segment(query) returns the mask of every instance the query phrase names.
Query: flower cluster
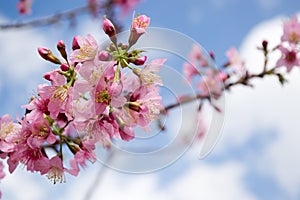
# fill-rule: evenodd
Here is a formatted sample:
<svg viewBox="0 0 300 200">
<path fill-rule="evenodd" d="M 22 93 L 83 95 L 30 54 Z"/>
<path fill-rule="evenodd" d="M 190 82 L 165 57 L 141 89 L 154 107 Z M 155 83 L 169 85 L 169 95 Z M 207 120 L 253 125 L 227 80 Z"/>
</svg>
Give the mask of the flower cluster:
<svg viewBox="0 0 300 200">
<path fill-rule="evenodd" d="M 66 45 L 62 40 L 58 41 L 57 48 L 63 60 L 56 57 L 49 49 L 42 47 L 38 48 L 38 52 L 42 58 L 58 66 L 59 67 L 47 73 L 43 76 L 50 83 L 38 85 L 37 95 L 32 97 L 29 103 L 25 105 L 26 111 L 25 115 L 14 122 L 10 115 L 5 115 L 0 118 L 0 142 L 1 158 L 6 158 L 11 174 L 20 163 L 26 166 L 27 171 L 38 172 L 42 175 L 46 175 L 55 183 L 64 181 L 64 172 L 77 176 L 81 166 L 85 168 L 87 159 L 93 163 L 96 159 L 95 151 L 97 143 L 107 148 L 111 146 L 114 140 L 120 139 L 128 141 L 135 137 L 134 129 L 137 125 L 145 130 L 149 130 L 149 124 L 158 117 L 163 106 L 158 86 L 163 84 L 157 73 L 164 64 L 165 59 L 157 59 L 146 63 L 147 57 L 143 55 L 143 50 L 133 49 L 132 47 L 146 30 L 151 19 L 144 15 L 134 17 L 131 28 L 131 34 L 128 40 L 128 44 L 117 43 L 115 27 L 110 20 L 105 17 L 103 23 L 103 30 L 110 37 L 111 43 L 106 49 L 100 49 L 96 41 L 91 35 L 84 36 L 75 36 L 72 43 L 72 50 L 69 55 L 66 51 Z M 71 152 L 71 158 L 67 161 L 66 150 Z"/>
<path fill-rule="evenodd" d="M 234 46 L 226 52 L 228 60 L 222 67 L 217 68 L 212 65 L 210 61 L 212 58 L 214 61 L 214 55 L 212 52 L 207 56 L 200 46 L 197 44 L 194 45 L 188 57 L 189 60 L 183 64 L 183 73 L 187 83 L 192 83 L 196 82 L 196 86 L 198 93 L 196 96 L 185 96 L 178 100 L 178 104 L 198 99 L 203 100 L 208 100 L 211 106 L 212 106 L 218 111 L 220 111 L 218 107 L 213 104 L 212 99 L 218 100 L 222 95 L 225 90 L 229 90 L 232 86 L 240 84 L 248 86 L 252 85 L 248 82 L 253 78 L 262 78 L 267 75 L 273 75 L 277 76 L 280 83 L 284 84 L 286 81 L 282 72 L 278 69 L 285 68 L 288 73 L 295 67 L 300 67 L 300 22 L 297 16 L 296 16 L 283 23 L 283 33 L 280 44 L 271 49 L 268 46 L 268 41 L 264 40 L 259 48 L 257 49 L 263 52 L 265 59 L 263 70 L 257 74 L 253 74 L 245 68 L 245 63 Z M 269 67 L 268 58 L 269 54 L 278 49 L 281 53 L 281 57 L 277 61 L 275 67 Z M 203 101 L 200 101 L 200 103 L 198 111 L 201 112 Z M 197 118 L 198 122 L 202 119 Z M 198 134 L 203 135 L 203 132 Z M 201 116 L 200 112 L 198 116 Z"/>
<path fill-rule="evenodd" d="M 285 22 L 283 28 L 283 34 L 281 38 L 281 44 L 279 44 L 277 48 L 279 49 L 281 53 L 281 57 L 277 62 L 276 67 L 280 67 L 285 66 L 287 70 L 287 73 L 291 71 L 293 67 L 298 66 L 299 68 L 300 64 L 300 60 L 299 56 L 300 48 L 300 23 L 297 17 L 298 16 L 296 16 L 292 18 L 292 19 Z"/>
</svg>

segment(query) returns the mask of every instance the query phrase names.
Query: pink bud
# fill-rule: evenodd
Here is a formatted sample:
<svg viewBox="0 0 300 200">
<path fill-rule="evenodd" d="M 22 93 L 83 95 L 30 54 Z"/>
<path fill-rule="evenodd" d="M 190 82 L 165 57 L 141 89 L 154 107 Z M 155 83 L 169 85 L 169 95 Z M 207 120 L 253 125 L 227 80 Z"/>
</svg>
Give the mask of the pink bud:
<svg viewBox="0 0 300 200">
<path fill-rule="evenodd" d="M 213 51 L 210 51 L 209 54 L 212 59 L 215 60 L 215 55 Z"/>
<path fill-rule="evenodd" d="M 57 43 L 57 48 L 60 49 L 65 49 L 65 42 L 64 44 L 63 40 L 59 40 Z"/>
<path fill-rule="evenodd" d="M 73 50 L 80 49 L 80 47 L 78 43 L 78 36 L 76 36 L 73 38 L 72 47 Z"/>
<path fill-rule="evenodd" d="M 46 59 L 48 54 L 50 53 L 48 52 L 52 52 L 48 49 L 43 47 L 39 47 L 38 50 L 38 52 L 42 58 Z"/>
<path fill-rule="evenodd" d="M 107 61 L 111 60 L 112 56 L 108 53 L 110 52 L 105 51 L 101 51 L 98 55 L 99 60 L 102 61 Z"/>
<path fill-rule="evenodd" d="M 50 50 L 44 47 L 39 47 L 38 50 L 39 55 L 44 59 L 55 64 L 61 64 L 60 60 L 54 56 Z"/>
<path fill-rule="evenodd" d="M 114 26 L 112 22 L 108 19 L 105 17 L 104 16 L 103 25 L 103 31 L 110 37 L 112 37 L 116 35 L 116 31 Z"/>
<path fill-rule="evenodd" d="M 60 67 L 62 71 L 68 71 L 69 70 L 69 66 L 65 63 L 63 63 L 63 65 L 62 63 Z"/>
<path fill-rule="evenodd" d="M 134 64 L 140 66 L 138 65 L 143 65 L 146 61 L 147 60 L 147 56 L 143 56 L 139 57 L 133 62 Z"/>
<path fill-rule="evenodd" d="M 64 59 L 67 59 L 66 47 L 64 42 L 61 40 L 60 39 L 57 43 L 57 48 L 61 54 Z"/>
<path fill-rule="evenodd" d="M 47 73 L 43 76 L 46 80 L 51 81 L 53 81 L 51 79 L 51 75 L 48 73 Z"/>
</svg>

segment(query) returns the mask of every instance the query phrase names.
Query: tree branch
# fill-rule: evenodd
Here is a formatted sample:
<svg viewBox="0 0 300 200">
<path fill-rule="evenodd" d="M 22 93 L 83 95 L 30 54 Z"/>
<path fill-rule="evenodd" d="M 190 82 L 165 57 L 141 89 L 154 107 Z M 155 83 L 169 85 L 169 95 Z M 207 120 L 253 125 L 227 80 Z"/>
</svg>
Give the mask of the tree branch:
<svg viewBox="0 0 300 200">
<path fill-rule="evenodd" d="M 0 24 L 0 30 L 4 30 L 21 28 L 36 27 L 41 26 L 45 26 L 55 24 L 61 21 L 66 20 L 71 20 L 75 18 L 76 16 L 84 13 L 88 11 L 89 11 L 89 5 L 85 5 L 85 6 L 77 8 L 63 12 L 54 14 L 50 16 L 45 17 L 32 20 L 23 22 L 19 22 L 6 24 Z"/>
</svg>

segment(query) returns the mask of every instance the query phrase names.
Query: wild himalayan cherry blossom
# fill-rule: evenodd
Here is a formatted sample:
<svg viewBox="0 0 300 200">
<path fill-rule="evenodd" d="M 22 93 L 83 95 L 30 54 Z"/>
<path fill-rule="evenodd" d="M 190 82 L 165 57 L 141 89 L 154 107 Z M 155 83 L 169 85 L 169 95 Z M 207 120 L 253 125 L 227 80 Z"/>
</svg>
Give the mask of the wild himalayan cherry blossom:
<svg viewBox="0 0 300 200">
<path fill-rule="evenodd" d="M 160 110 L 163 108 L 162 103 L 162 99 L 156 86 L 152 84 L 145 84 L 147 85 L 142 85 L 134 91 L 129 94 L 128 97 L 128 101 L 126 105 L 127 105 L 124 109 L 131 121 L 133 121 L 133 122 L 141 127 L 145 128 L 145 130 L 148 130 L 148 125 L 149 125 L 151 121 L 155 120 L 160 113 Z"/>
<path fill-rule="evenodd" d="M 281 52 L 282 54 L 281 58 L 277 61 L 276 66 L 276 67 L 280 67 L 285 66 L 287 70 L 287 72 L 290 72 L 294 66 L 300 66 L 300 59 L 296 57 L 299 52 L 295 47 L 294 49 L 292 45 L 289 49 L 284 47 L 280 45 L 278 48 Z"/>
<path fill-rule="evenodd" d="M 121 7 L 122 11 L 121 15 L 124 16 L 129 13 L 129 11 L 133 9 L 138 3 L 140 3 L 141 0 L 113 0 L 114 4 Z"/>
<path fill-rule="evenodd" d="M 50 72 L 49 78 L 51 81 L 51 86 L 44 84 L 39 86 L 38 91 L 40 97 L 45 101 L 49 102 L 47 106 L 50 113 L 50 117 L 54 119 L 58 117 L 59 113 L 64 113 L 68 116 L 71 112 L 71 106 L 73 87 L 66 85 L 66 80 L 64 76 L 60 74 L 57 70 L 53 70 L 55 71 Z"/>
<path fill-rule="evenodd" d="M 51 180 L 55 185 L 58 181 L 60 183 L 65 182 L 65 173 L 64 175 L 65 170 L 63 166 L 62 160 L 60 157 L 56 156 L 55 156 L 48 160 L 47 165 L 44 164 L 46 163 L 43 163 L 44 169 L 41 170 L 46 173 L 49 180 Z M 43 172 L 42 174 L 44 174 Z"/>
<path fill-rule="evenodd" d="M 17 8 L 20 14 L 22 15 L 27 14 L 31 14 L 31 8 L 32 0 L 20 0 L 17 4 Z"/>
<path fill-rule="evenodd" d="M 16 141 L 18 141 L 20 137 L 21 125 L 17 123 L 14 123 L 12 117 L 9 115 L 7 114 L 0 117 L 0 150 L 3 152 L 8 153 L 14 151 L 15 147 Z"/>
<path fill-rule="evenodd" d="M 71 169 L 65 171 L 67 171 L 71 174 L 75 176 L 77 176 L 80 170 L 79 167 L 80 165 L 83 168 L 87 167 L 86 166 L 86 160 L 88 160 L 92 162 L 93 164 L 96 160 L 96 155 L 91 151 L 84 150 L 81 150 L 77 151 L 73 159 L 70 160 L 70 163 Z"/>
<path fill-rule="evenodd" d="M 131 30 L 128 42 L 130 47 L 136 43 L 140 37 L 140 36 L 144 34 L 150 23 L 150 18 L 145 15 L 140 15 L 135 18 L 133 18 L 131 28 Z"/>
<path fill-rule="evenodd" d="M 245 67 L 244 66 L 244 62 L 241 58 L 238 52 L 235 47 L 233 47 L 228 50 L 227 49 L 226 55 L 229 61 L 228 62 L 228 66 L 229 64 L 232 68 L 234 73 L 239 74 L 237 75 L 241 76 L 245 75 L 246 71 Z"/>
<path fill-rule="evenodd" d="M 205 56 L 204 56 L 200 46 L 198 44 L 194 44 L 191 51 L 188 56 L 188 62 L 185 62 L 183 66 L 183 73 L 185 76 L 187 80 L 187 82 L 189 82 L 191 83 L 193 78 L 195 75 L 199 75 L 201 73 L 201 69 L 202 67 L 204 68 L 208 66 L 207 60 L 206 60 Z M 201 68 L 198 68 L 199 67 Z"/>
<path fill-rule="evenodd" d="M 92 14 L 92 15 L 96 17 L 98 14 L 100 10 L 100 1 L 98 0 L 88 0 L 88 3 L 90 11 Z"/>
<path fill-rule="evenodd" d="M 72 47 L 78 48 L 71 52 L 70 56 L 70 60 L 74 62 L 81 62 L 85 61 L 92 60 L 94 59 L 97 53 L 98 49 L 98 45 L 95 39 L 89 34 L 88 34 L 86 38 L 81 36 L 78 36 L 74 38 Z"/>
<path fill-rule="evenodd" d="M 134 68 L 133 71 L 140 79 L 141 80 L 143 84 L 152 84 L 163 85 L 161 78 L 156 73 L 160 71 L 161 67 L 163 66 L 166 61 L 167 60 L 162 58 L 160 59 L 156 59 L 149 62 L 147 64 L 143 69 L 138 68 Z"/>
<path fill-rule="evenodd" d="M 283 32 L 284 32 L 282 37 L 281 38 L 282 41 L 286 41 L 292 44 L 296 44 L 300 42 L 300 23 L 297 16 L 294 16 L 293 18 L 285 22 L 283 26 Z"/>
<path fill-rule="evenodd" d="M 215 71 L 214 69 L 208 69 L 205 74 L 202 77 L 197 84 L 197 87 L 200 91 L 202 95 L 207 96 L 212 96 L 213 98 L 217 98 L 221 96 L 224 86 L 224 84 L 222 78 L 224 76 L 222 72 Z"/>
</svg>

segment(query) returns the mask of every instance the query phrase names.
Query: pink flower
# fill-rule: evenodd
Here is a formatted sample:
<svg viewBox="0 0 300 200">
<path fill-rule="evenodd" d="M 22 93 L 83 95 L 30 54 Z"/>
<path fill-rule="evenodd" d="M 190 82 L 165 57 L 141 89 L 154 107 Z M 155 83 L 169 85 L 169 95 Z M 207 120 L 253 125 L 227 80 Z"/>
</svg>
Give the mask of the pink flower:
<svg viewBox="0 0 300 200">
<path fill-rule="evenodd" d="M 17 8 L 20 14 L 22 15 L 27 14 L 31 14 L 31 8 L 32 0 L 20 0 L 17 4 Z"/>
<path fill-rule="evenodd" d="M 293 44 L 296 44 L 300 42 L 300 22 L 298 20 L 297 16 L 294 16 L 293 18 L 288 21 L 285 22 L 283 26 L 283 30 L 284 32 L 282 37 L 281 38 L 282 41 L 287 41 Z"/>
<path fill-rule="evenodd" d="M 52 158 L 51 158 L 49 162 L 49 168 L 47 170 L 47 175 L 48 179 L 54 183 L 55 185 L 57 182 L 61 183 L 65 182 L 65 175 L 64 173 L 65 169 L 64 169 L 62 161 L 60 157 L 56 156 Z"/>
<path fill-rule="evenodd" d="M 62 75 L 58 69 L 54 69 L 56 70 L 53 70 L 49 72 L 45 75 L 47 78 L 47 80 L 51 82 L 51 85 L 56 86 L 60 86 L 65 84 L 66 83 L 66 79 L 65 76 Z"/>
<path fill-rule="evenodd" d="M 43 115 L 38 115 L 40 116 L 32 116 L 34 117 L 32 120 L 31 116 L 25 116 L 25 118 L 23 121 L 22 126 L 22 130 L 27 132 L 26 133 L 26 137 L 28 146 L 33 149 L 38 148 L 40 148 L 43 143 L 46 142 L 49 144 L 53 144 L 56 140 L 56 136 L 53 133 L 47 120 L 45 120 Z"/>
<path fill-rule="evenodd" d="M 197 87 L 201 92 L 202 95 L 207 96 L 211 96 L 217 99 L 218 98 L 222 95 L 223 87 L 224 87 L 223 82 L 220 77 L 218 72 L 217 72 L 212 69 L 208 69 L 205 75 L 203 75 L 202 79 L 198 82 Z"/>
<path fill-rule="evenodd" d="M 141 1 L 139 0 L 113 0 L 114 4 L 121 7 L 122 11 L 122 14 L 123 16 L 129 13 L 129 11 L 130 11 Z"/>
<path fill-rule="evenodd" d="M 121 80 L 115 80 L 116 73 L 120 72 L 116 72 L 114 66 L 112 66 L 105 71 L 95 87 L 91 92 L 93 103 L 94 101 L 95 110 L 95 114 L 101 114 L 105 111 L 108 106 L 116 107 L 117 108 L 122 106 L 125 102 L 125 97 L 121 96 L 120 95 L 122 91 L 122 85 L 120 81 Z M 120 77 L 120 74 L 117 76 Z"/>
<path fill-rule="evenodd" d="M 88 151 L 80 150 L 75 154 L 75 155 L 73 159 L 70 160 L 70 163 L 71 169 L 66 170 L 66 171 L 75 176 L 77 176 L 79 172 L 79 166 L 81 166 L 83 168 L 87 167 L 86 166 L 86 162 L 84 161 L 88 160 L 92 162 L 93 164 L 96 160 L 96 157 L 94 153 Z"/>
<path fill-rule="evenodd" d="M 28 146 L 26 139 L 22 141 L 20 141 L 16 147 L 16 151 L 10 153 L 10 156 L 7 162 L 8 162 L 10 174 L 14 171 L 18 164 L 20 162 L 25 165 L 27 170 L 32 172 L 39 171 L 39 172 L 43 170 L 43 166 L 40 164 L 47 162 L 48 158 L 42 152 L 40 148 L 35 148 L 33 149 Z M 26 138 L 27 130 L 22 130 L 23 134 L 24 134 L 24 138 Z"/>
<path fill-rule="evenodd" d="M 125 105 L 124 109 L 128 114 L 133 124 L 138 125 L 147 129 L 148 125 L 154 120 L 157 119 L 157 118 L 160 113 L 160 111 L 163 107 L 162 102 L 162 98 L 159 94 L 159 92 L 158 87 L 157 87 L 153 84 L 149 84 L 147 85 L 143 85 L 134 91 L 135 92 L 130 93 L 128 101 Z"/>
<path fill-rule="evenodd" d="M 150 18 L 145 15 L 140 15 L 135 18 L 133 18 L 132 22 L 131 31 L 128 42 L 130 47 L 135 44 L 142 34 L 143 35 L 146 31 L 146 30 L 150 23 Z"/>
<path fill-rule="evenodd" d="M 27 113 L 27 117 L 28 115 L 31 119 L 32 118 L 38 117 L 44 114 L 49 115 L 48 107 L 49 99 L 45 100 L 41 98 L 32 98 L 32 99 L 29 104 L 22 106 L 22 107 L 26 108 L 29 113 Z"/>
<path fill-rule="evenodd" d="M 197 44 L 194 44 L 191 51 L 189 55 L 189 60 L 194 64 L 197 66 L 199 61 L 200 66 L 203 67 L 207 66 L 208 64 L 206 59 L 204 55 L 203 54 L 201 47 Z"/>
<path fill-rule="evenodd" d="M 133 128 L 129 126 L 123 125 L 124 126 L 120 126 L 119 131 L 121 139 L 125 141 L 129 141 L 133 139 L 135 136 Z"/>
<path fill-rule="evenodd" d="M 10 152 L 14 151 L 18 140 L 20 139 L 21 125 L 17 123 L 14 123 L 10 115 L 7 114 L 1 117 L 0 118 L 0 150 L 3 152 Z"/>
<path fill-rule="evenodd" d="M 88 0 L 88 3 L 90 11 L 93 15 L 94 16 L 96 17 L 98 15 L 100 8 L 100 4 L 99 0 Z"/>
<path fill-rule="evenodd" d="M 183 73 L 186 78 L 187 82 L 191 83 L 194 76 L 199 74 L 200 73 L 197 69 L 195 65 L 191 64 L 192 63 L 185 62 L 183 65 Z"/>
<path fill-rule="evenodd" d="M 227 58 L 228 56 L 229 62 L 228 64 L 233 67 L 234 72 L 240 75 L 241 76 L 245 75 L 246 71 L 246 70 L 244 66 L 244 61 L 241 59 L 239 54 L 238 53 L 238 52 L 235 47 L 233 47 L 228 50 L 227 50 L 226 54 Z"/>
<path fill-rule="evenodd" d="M 95 86 L 100 78 L 102 77 L 104 72 L 108 70 L 111 70 L 111 68 L 114 68 L 115 62 L 115 61 L 104 62 L 99 60 L 98 61 L 98 58 L 91 61 L 87 61 L 82 64 L 79 69 L 78 72 L 81 77 L 89 82 L 91 86 Z M 113 72 L 111 76 L 115 75 L 113 74 Z"/>
<path fill-rule="evenodd" d="M 207 60 L 203 54 L 200 46 L 196 44 L 194 44 L 190 53 L 189 54 L 189 61 L 184 63 L 183 68 L 183 73 L 185 76 L 187 80 L 187 82 L 190 82 L 191 84 L 193 77 L 196 75 L 198 75 L 202 72 L 196 68 L 199 67 L 197 66 L 204 67 L 208 66 Z"/>
<path fill-rule="evenodd" d="M 89 34 L 88 34 L 86 38 L 79 36 L 76 37 L 76 41 L 78 44 L 80 48 L 81 49 L 76 49 L 70 53 L 70 60 L 73 62 L 81 62 L 85 61 L 92 60 L 94 59 L 97 53 L 98 47 L 98 45 L 95 39 Z M 75 47 L 75 44 L 74 45 Z"/>
<path fill-rule="evenodd" d="M 123 84 L 123 91 L 126 93 L 128 93 L 135 90 L 140 87 L 141 83 L 140 84 L 140 80 L 134 73 L 133 75 L 132 71 L 130 71 L 126 73 L 122 73 L 121 76 L 121 80 Z"/>
<path fill-rule="evenodd" d="M 45 101 L 49 101 L 48 108 L 48 109 L 50 113 L 50 117 L 54 119 L 57 118 L 59 113 L 64 113 L 66 114 L 71 113 L 71 109 L 72 95 L 71 97 L 72 91 L 72 87 L 60 86 L 45 86 L 39 88 L 39 94 Z"/>
<path fill-rule="evenodd" d="M 156 74 L 155 73 L 159 72 L 161 68 L 164 64 L 166 61 L 167 60 L 162 58 L 160 59 L 156 59 L 149 62 L 144 68 L 145 69 L 134 68 L 133 71 L 139 77 L 143 84 L 152 84 L 163 85 L 163 83 L 160 77 Z"/>
<path fill-rule="evenodd" d="M 293 48 L 289 49 L 286 48 L 282 46 L 280 46 L 277 48 L 281 51 L 282 55 L 281 58 L 277 61 L 276 66 L 277 67 L 285 66 L 287 70 L 287 72 L 290 72 L 294 66 L 300 66 L 300 61 L 297 57 L 297 50 Z"/>
<path fill-rule="evenodd" d="M 73 87 L 66 85 L 66 81 L 65 77 L 56 71 L 52 71 L 54 72 L 50 75 L 50 79 L 52 84 L 51 86 L 45 85 L 40 85 L 38 89 L 39 96 L 43 99 L 43 101 L 49 102 L 47 108 L 48 106 L 48 110 L 50 113 L 50 117 L 54 119 L 56 119 L 59 113 L 65 113 L 68 117 L 71 112 L 71 110 L 72 104 L 71 106 L 72 99 Z"/>
</svg>

